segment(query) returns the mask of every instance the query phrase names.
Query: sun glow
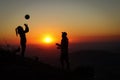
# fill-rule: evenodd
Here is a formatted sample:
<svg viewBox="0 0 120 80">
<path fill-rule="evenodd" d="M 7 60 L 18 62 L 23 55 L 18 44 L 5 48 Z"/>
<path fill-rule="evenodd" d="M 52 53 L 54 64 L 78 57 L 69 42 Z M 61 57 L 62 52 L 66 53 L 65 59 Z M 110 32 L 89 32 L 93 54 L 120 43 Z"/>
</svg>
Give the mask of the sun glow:
<svg viewBox="0 0 120 80">
<path fill-rule="evenodd" d="M 52 37 L 48 36 L 46 36 L 43 40 L 44 43 L 52 43 L 53 41 Z"/>
<path fill-rule="evenodd" d="M 45 37 L 45 42 L 48 43 L 50 43 L 52 41 L 51 38 L 47 37 L 46 39 Z"/>
</svg>

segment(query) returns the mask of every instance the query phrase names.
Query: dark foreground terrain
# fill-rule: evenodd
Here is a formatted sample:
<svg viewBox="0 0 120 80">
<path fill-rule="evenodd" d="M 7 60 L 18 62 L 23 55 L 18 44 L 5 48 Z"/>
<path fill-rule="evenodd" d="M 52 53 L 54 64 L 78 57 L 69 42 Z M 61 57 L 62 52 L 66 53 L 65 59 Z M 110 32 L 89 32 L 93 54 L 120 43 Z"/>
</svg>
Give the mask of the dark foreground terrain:
<svg viewBox="0 0 120 80">
<path fill-rule="evenodd" d="M 53 80 L 69 80 L 67 79 L 74 80 L 81 80 L 79 79 L 86 80 L 93 80 L 94 76 L 94 68 L 89 66 L 81 66 L 74 70 L 75 71 L 71 70 L 62 70 L 60 69 L 41 62 L 36 58 L 35 59 L 27 58 L 28 57 L 22 58 L 21 56 L 17 55 L 13 52 L 5 51 L 1 50 L 0 53 L 0 79 L 27 79 L 27 80 L 30 79 L 35 79 L 33 80 L 37 79 L 46 80 L 46 79 Z"/>
<path fill-rule="evenodd" d="M 45 79 L 54 80 L 90 80 L 111 80 L 109 79 L 115 80 L 119 80 L 120 72 L 120 55 L 118 51 L 118 53 L 106 52 L 107 51 L 89 50 L 87 51 L 85 50 L 78 52 L 75 53 L 75 55 L 70 55 L 73 57 L 72 60 L 74 63 L 80 65 L 78 66 L 74 69 L 70 70 L 62 70 L 58 68 L 52 66 L 48 64 L 43 63 L 40 61 L 39 61 L 37 57 L 33 59 L 26 57 L 23 58 L 19 55 L 17 55 L 13 52 L 6 51 L 2 50 L 0 50 L 0 79 L 28 79 L 36 79 L 47 80 Z"/>
<path fill-rule="evenodd" d="M 86 64 L 87 65 L 92 66 L 93 70 L 94 68 L 94 79 L 97 80 L 120 80 L 120 50 L 114 50 L 116 51 L 112 50 L 82 50 L 77 52 L 76 51 L 75 55 L 70 55 L 74 58 L 70 61 L 73 61 L 74 63 L 75 64 L 80 64 L 78 65 L 83 66 L 84 64 L 84 68 Z M 79 63 L 78 62 L 79 60 Z"/>
</svg>

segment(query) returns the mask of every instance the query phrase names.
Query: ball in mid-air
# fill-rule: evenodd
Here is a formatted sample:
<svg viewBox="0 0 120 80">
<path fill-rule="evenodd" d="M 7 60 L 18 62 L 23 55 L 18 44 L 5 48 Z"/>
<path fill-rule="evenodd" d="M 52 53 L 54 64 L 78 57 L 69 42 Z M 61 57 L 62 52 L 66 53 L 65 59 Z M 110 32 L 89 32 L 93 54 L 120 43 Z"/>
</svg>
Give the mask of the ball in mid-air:
<svg viewBox="0 0 120 80">
<path fill-rule="evenodd" d="M 25 17 L 25 19 L 29 19 L 30 17 L 30 15 L 26 14 Z"/>
</svg>

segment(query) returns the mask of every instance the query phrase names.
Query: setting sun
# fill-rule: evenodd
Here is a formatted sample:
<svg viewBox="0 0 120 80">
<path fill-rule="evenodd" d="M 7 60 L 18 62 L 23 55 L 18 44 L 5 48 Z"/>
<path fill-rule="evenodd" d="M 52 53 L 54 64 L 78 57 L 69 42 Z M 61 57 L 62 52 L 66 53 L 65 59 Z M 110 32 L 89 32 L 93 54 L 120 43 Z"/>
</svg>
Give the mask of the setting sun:
<svg viewBox="0 0 120 80">
<path fill-rule="evenodd" d="M 43 39 L 44 43 L 52 43 L 53 39 L 51 38 L 53 37 L 47 36 Z"/>
<path fill-rule="evenodd" d="M 46 43 L 50 43 L 52 40 L 50 37 L 46 37 L 45 40 Z"/>
</svg>

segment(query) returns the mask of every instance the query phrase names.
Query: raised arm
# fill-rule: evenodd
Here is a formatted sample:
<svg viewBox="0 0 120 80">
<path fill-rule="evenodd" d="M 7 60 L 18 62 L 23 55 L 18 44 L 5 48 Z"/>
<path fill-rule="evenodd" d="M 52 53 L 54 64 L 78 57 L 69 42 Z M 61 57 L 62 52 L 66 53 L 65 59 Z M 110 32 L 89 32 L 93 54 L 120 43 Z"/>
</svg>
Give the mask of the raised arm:
<svg viewBox="0 0 120 80">
<path fill-rule="evenodd" d="M 29 32 L 29 28 L 27 24 L 23 24 L 25 25 L 25 32 L 24 30 L 25 33 Z"/>
</svg>

